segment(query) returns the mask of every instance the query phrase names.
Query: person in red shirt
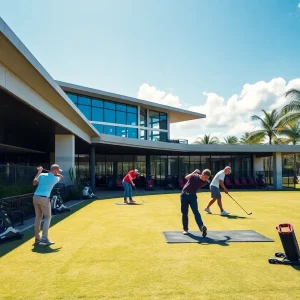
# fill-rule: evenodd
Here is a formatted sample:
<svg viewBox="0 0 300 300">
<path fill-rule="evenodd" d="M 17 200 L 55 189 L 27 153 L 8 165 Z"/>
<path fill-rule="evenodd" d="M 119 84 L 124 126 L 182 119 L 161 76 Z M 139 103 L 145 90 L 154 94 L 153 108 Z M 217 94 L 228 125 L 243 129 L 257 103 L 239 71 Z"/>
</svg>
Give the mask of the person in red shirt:
<svg viewBox="0 0 300 300">
<path fill-rule="evenodd" d="M 124 203 L 128 204 L 127 199 L 128 197 L 129 199 L 129 203 L 135 203 L 135 202 L 132 198 L 132 186 L 136 186 L 135 185 L 133 181 L 135 178 L 136 180 L 136 175 L 138 174 L 138 170 L 137 169 L 131 170 L 130 170 L 123 179 L 122 183 L 124 188 Z"/>
</svg>

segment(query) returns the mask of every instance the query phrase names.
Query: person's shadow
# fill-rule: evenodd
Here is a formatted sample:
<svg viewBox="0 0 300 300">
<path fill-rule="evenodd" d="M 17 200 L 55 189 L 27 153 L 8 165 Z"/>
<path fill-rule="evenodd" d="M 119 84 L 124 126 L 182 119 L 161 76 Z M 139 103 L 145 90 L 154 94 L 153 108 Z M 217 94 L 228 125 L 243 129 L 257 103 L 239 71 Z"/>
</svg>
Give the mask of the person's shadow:
<svg viewBox="0 0 300 300">
<path fill-rule="evenodd" d="M 41 254 L 45 254 L 59 252 L 62 247 L 56 248 L 52 248 L 49 246 L 44 246 L 40 245 L 36 244 L 38 245 L 33 245 L 32 253 L 33 252 L 39 253 Z"/>
<path fill-rule="evenodd" d="M 221 216 L 229 219 L 248 219 L 248 217 L 243 217 L 235 215 L 228 215 L 224 216 Z"/>
<path fill-rule="evenodd" d="M 203 245 L 207 244 L 208 245 L 213 244 L 217 244 L 221 246 L 229 246 L 229 244 L 227 243 L 231 238 L 227 236 L 224 237 L 227 239 L 223 240 L 216 240 L 211 238 L 207 236 L 206 237 L 198 236 L 195 235 L 191 233 L 189 233 L 186 235 L 193 239 L 198 241 L 198 243 Z"/>
</svg>

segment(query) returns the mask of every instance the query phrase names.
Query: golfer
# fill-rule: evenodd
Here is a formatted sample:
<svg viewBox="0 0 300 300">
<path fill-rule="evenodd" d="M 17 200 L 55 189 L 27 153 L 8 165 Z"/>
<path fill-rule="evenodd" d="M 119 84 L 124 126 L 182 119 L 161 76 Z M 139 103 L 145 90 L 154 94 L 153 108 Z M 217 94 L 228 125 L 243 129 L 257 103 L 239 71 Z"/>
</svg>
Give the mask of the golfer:
<svg viewBox="0 0 300 300">
<path fill-rule="evenodd" d="M 33 203 L 35 210 L 35 225 L 34 229 L 35 239 L 35 244 L 46 245 L 50 245 L 55 243 L 48 239 L 48 231 L 50 226 L 51 218 L 51 204 L 50 195 L 53 188 L 55 184 L 59 182 L 63 177 L 59 172 L 62 172 L 59 165 L 55 164 L 51 166 L 49 173 L 42 173 L 43 169 L 41 166 L 37 168 L 38 171 L 33 181 L 33 185 L 37 187 L 33 197 Z M 39 234 L 42 219 L 44 215 L 44 220 L 42 236 L 41 238 Z"/>
<path fill-rule="evenodd" d="M 133 181 L 135 178 L 136 180 L 136 175 L 138 174 L 138 170 L 137 169 L 131 170 L 130 170 L 123 179 L 122 183 L 124 188 L 124 203 L 128 204 L 127 199 L 128 197 L 129 199 L 129 203 L 135 203 L 135 202 L 132 198 L 132 186 L 136 186 L 135 185 Z"/>
<path fill-rule="evenodd" d="M 230 166 L 226 166 L 225 168 L 217 173 L 211 182 L 210 186 L 211 194 L 211 199 L 207 207 L 204 209 L 207 213 L 212 214 L 211 209 L 210 211 L 210 206 L 217 200 L 218 205 L 220 209 L 220 215 L 223 216 L 227 216 L 229 213 L 224 210 L 222 204 L 220 191 L 219 186 L 221 186 L 226 194 L 228 194 L 228 190 L 226 188 L 224 184 L 224 181 L 225 175 L 229 175 L 231 172 L 231 168 Z"/>
<path fill-rule="evenodd" d="M 194 215 L 195 219 L 200 231 L 202 232 L 202 236 L 205 237 L 207 234 L 207 227 L 203 223 L 201 216 L 198 210 L 197 194 L 197 190 L 201 188 L 207 184 L 207 181 L 211 174 L 210 170 L 206 169 L 200 174 L 200 172 L 197 168 L 196 170 L 184 178 L 188 180 L 184 186 L 182 190 L 181 197 L 181 210 L 182 216 L 183 234 L 188 234 L 188 211 L 190 206 Z"/>
</svg>

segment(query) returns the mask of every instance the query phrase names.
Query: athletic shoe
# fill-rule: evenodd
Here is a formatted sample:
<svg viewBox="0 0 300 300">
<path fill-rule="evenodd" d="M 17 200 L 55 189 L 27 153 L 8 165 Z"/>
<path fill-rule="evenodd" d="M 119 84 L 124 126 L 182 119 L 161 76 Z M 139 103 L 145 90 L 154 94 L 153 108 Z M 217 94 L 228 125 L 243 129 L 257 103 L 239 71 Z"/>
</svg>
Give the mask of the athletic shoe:
<svg viewBox="0 0 300 300">
<path fill-rule="evenodd" d="M 55 244 L 55 242 L 51 241 L 48 239 L 42 238 L 39 244 L 40 245 L 48 246 L 49 245 Z"/>
<path fill-rule="evenodd" d="M 41 238 L 35 238 L 35 243 L 33 244 L 39 244 L 41 242 Z"/>
<path fill-rule="evenodd" d="M 207 233 L 207 228 L 208 227 L 204 226 L 201 228 L 202 236 L 205 237 L 206 237 Z"/>
<path fill-rule="evenodd" d="M 205 208 L 204 211 L 205 211 L 209 214 L 212 214 L 211 210 L 209 208 Z"/>
<path fill-rule="evenodd" d="M 226 216 L 230 214 L 229 213 L 225 211 L 222 211 L 220 215 L 222 216 Z"/>
<path fill-rule="evenodd" d="M 188 233 L 188 230 L 184 230 L 183 233 L 185 235 L 189 234 Z"/>
</svg>

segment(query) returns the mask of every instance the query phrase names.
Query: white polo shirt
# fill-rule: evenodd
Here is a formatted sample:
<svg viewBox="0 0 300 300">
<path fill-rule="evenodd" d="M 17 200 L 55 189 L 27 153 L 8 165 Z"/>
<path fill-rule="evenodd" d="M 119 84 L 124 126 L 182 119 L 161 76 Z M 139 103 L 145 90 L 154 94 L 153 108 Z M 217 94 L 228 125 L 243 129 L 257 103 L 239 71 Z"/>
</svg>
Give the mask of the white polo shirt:
<svg viewBox="0 0 300 300">
<path fill-rule="evenodd" d="M 218 172 L 215 176 L 211 182 L 211 184 L 209 184 L 215 186 L 219 188 L 219 180 L 220 180 L 224 181 L 225 175 L 224 170 L 222 170 Z"/>
</svg>

